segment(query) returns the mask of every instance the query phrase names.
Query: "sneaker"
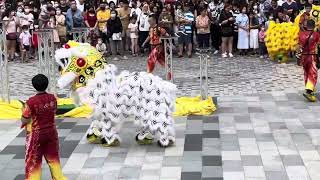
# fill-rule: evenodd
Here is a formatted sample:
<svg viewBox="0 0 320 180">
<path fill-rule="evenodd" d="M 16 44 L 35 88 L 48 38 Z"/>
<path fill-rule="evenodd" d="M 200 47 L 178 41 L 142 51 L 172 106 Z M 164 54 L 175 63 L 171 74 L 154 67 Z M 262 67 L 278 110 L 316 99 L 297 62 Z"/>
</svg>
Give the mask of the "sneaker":
<svg viewBox="0 0 320 180">
<path fill-rule="evenodd" d="M 317 100 L 316 95 L 315 97 L 314 93 L 309 93 L 311 94 L 307 93 L 303 93 L 303 95 L 308 101 L 312 102 L 316 102 Z"/>
<path fill-rule="evenodd" d="M 264 57 L 265 56 L 260 56 L 260 59 L 263 59 Z"/>
<path fill-rule="evenodd" d="M 118 57 L 114 57 L 113 60 L 114 61 L 118 61 L 120 59 Z"/>
<path fill-rule="evenodd" d="M 127 56 L 123 56 L 123 59 L 126 60 L 129 58 Z"/>
<path fill-rule="evenodd" d="M 222 58 L 227 58 L 227 53 L 223 53 L 222 56 Z"/>
<path fill-rule="evenodd" d="M 216 49 L 213 54 L 215 55 L 219 53 L 218 49 L 217 51 Z"/>
<path fill-rule="evenodd" d="M 232 58 L 234 57 L 232 53 L 229 53 L 229 57 Z"/>
<path fill-rule="evenodd" d="M 19 57 L 19 54 L 17 53 L 15 53 L 15 57 Z"/>
</svg>

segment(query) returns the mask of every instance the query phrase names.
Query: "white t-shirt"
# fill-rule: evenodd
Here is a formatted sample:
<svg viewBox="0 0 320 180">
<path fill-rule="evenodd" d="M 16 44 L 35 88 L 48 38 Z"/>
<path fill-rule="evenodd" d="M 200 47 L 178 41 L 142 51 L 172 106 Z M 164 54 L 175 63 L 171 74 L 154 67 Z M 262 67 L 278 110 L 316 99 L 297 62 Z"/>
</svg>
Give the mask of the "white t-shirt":
<svg viewBox="0 0 320 180">
<path fill-rule="evenodd" d="M 32 45 L 30 44 L 31 34 L 30 35 L 29 31 L 25 31 L 27 32 L 22 32 L 19 37 L 19 39 L 22 39 L 22 44 L 28 46 Z"/>
<path fill-rule="evenodd" d="M 104 53 L 106 50 L 106 46 L 103 42 L 102 44 L 98 44 L 97 43 L 96 48 L 99 52 Z"/>
<path fill-rule="evenodd" d="M 138 38 L 137 34 L 137 30 L 138 26 L 135 22 L 135 24 L 131 23 L 128 25 L 128 29 L 130 30 L 130 38 Z"/>
<path fill-rule="evenodd" d="M 138 20 L 139 20 L 139 31 L 149 31 L 150 27 L 150 25 L 148 21 L 149 16 L 145 14 L 141 13 L 141 14 Z"/>
<path fill-rule="evenodd" d="M 81 5 L 79 1 L 80 0 L 76 0 L 77 8 L 78 9 L 82 12 L 84 12 L 84 3 Z"/>
<path fill-rule="evenodd" d="M 130 16 L 131 18 L 134 13 L 137 17 L 138 20 L 140 16 L 142 11 L 141 10 L 140 8 L 134 8 L 136 9 L 132 8 L 131 7 L 131 11 Z"/>
<path fill-rule="evenodd" d="M 283 3 L 287 1 L 282 0 L 278 0 L 277 2 L 278 6 L 282 6 Z"/>
<path fill-rule="evenodd" d="M 24 25 L 31 26 L 34 20 L 34 17 L 32 13 L 28 13 L 30 14 L 22 14 L 22 16 L 20 18 L 20 22 L 22 26 Z"/>
</svg>

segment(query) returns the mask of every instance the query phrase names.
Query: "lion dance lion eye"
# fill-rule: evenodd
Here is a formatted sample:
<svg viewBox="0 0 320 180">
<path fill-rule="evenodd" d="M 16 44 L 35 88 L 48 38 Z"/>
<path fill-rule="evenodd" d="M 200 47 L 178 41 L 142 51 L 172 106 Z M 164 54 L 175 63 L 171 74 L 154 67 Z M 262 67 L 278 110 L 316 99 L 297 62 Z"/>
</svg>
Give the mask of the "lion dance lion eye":
<svg viewBox="0 0 320 180">
<path fill-rule="evenodd" d="M 76 63 L 79 68 L 83 68 L 86 64 L 86 60 L 82 58 L 78 58 L 76 62 Z"/>
</svg>

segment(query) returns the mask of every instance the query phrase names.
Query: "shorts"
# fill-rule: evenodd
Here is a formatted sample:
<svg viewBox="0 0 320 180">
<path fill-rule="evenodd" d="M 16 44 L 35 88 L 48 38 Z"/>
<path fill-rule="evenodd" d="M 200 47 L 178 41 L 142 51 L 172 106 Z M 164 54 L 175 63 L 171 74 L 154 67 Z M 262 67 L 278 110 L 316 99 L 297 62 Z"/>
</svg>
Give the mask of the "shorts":
<svg viewBox="0 0 320 180">
<path fill-rule="evenodd" d="M 187 34 L 179 33 L 178 36 L 179 34 L 178 40 L 178 44 L 188 44 L 192 43 L 192 34 Z"/>
<path fill-rule="evenodd" d="M 23 45 L 23 46 L 26 51 L 30 51 L 30 45 Z"/>
</svg>

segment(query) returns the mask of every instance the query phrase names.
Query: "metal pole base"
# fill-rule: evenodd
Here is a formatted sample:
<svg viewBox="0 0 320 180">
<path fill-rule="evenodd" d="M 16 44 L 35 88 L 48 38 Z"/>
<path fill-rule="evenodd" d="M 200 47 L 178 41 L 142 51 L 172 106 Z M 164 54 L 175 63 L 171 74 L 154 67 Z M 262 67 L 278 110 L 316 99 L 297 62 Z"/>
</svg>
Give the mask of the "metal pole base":
<svg viewBox="0 0 320 180">
<path fill-rule="evenodd" d="M 160 39 L 164 42 L 165 60 L 165 68 L 166 80 L 167 80 L 173 83 L 174 82 L 173 75 L 173 56 L 172 52 L 173 42 L 174 37 L 163 37 Z"/>
<path fill-rule="evenodd" d="M 208 58 L 210 58 L 210 56 L 208 54 L 210 50 L 208 49 L 197 49 L 197 53 L 195 53 L 199 55 L 199 62 L 200 68 L 199 77 L 198 77 L 200 80 L 200 94 L 202 98 L 202 100 L 206 100 L 208 97 L 208 79 L 211 77 L 208 77 Z"/>
</svg>

